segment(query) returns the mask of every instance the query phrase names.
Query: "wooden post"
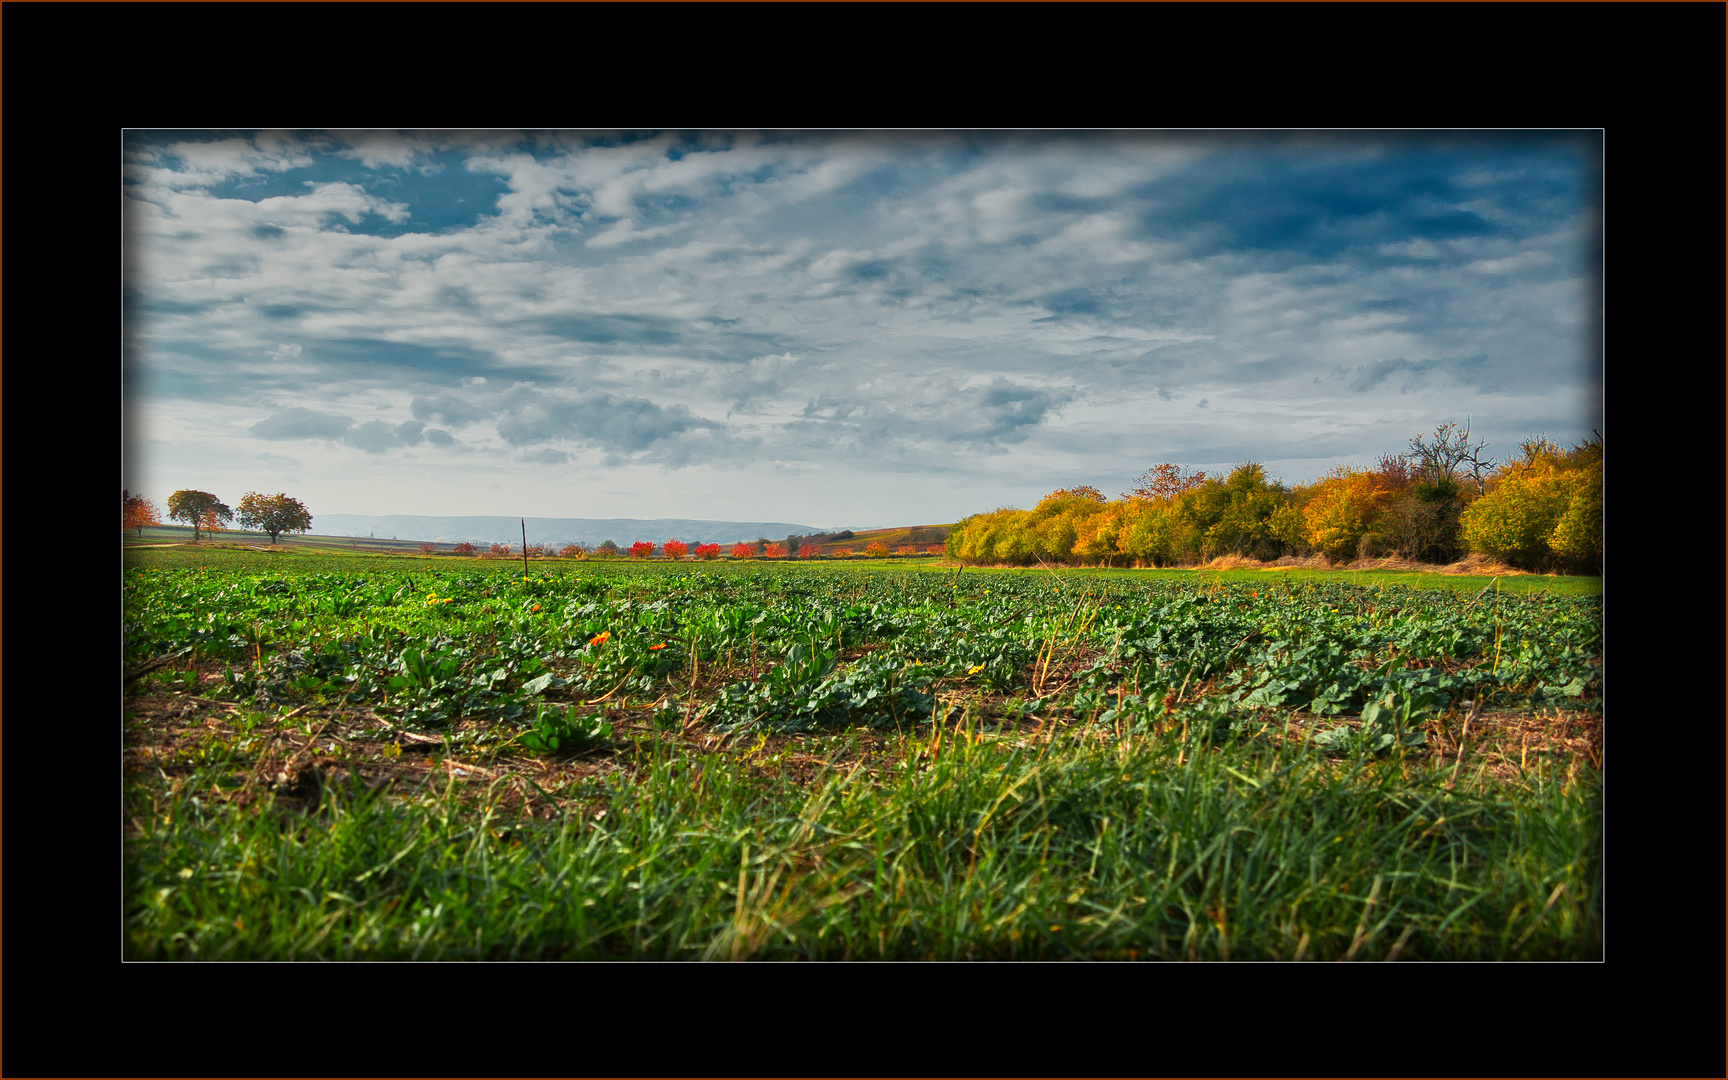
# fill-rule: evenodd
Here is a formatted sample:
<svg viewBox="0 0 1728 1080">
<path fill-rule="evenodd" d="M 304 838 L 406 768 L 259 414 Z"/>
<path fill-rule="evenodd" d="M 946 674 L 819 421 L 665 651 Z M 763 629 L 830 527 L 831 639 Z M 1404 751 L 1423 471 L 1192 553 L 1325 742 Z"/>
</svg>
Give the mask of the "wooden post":
<svg viewBox="0 0 1728 1080">
<path fill-rule="evenodd" d="M 526 540 L 525 523 L 525 519 L 519 519 L 522 527 L 522 553 L 524 568 L 524 578 L 527 579 L 529 574 L 528 565 L 528 549 Z"/>
</svg>

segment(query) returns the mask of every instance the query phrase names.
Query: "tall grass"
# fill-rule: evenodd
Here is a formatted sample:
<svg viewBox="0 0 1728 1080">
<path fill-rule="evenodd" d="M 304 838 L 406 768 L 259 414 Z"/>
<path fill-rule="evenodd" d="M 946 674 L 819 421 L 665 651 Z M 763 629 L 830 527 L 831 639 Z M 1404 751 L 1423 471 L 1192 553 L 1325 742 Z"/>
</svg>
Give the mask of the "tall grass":
<svg viewBox="0 0 1728 1080">
<path fill-rule="evenodd" d="M 1600 957 L 1599 791 L 1594 772 L 1570 778 L 1534 773 L 1512 786 L 1392 758 L 1329 759 L 1304 746 L 1235 743 L 1198 728 L 1181 737 L 1069 727 L 1032 736 L 960 729 L 897 736 L 884 756 L 860 757 L 844 735 L 807 740 L 831 761 L 814 781 L 796 782 L 771 755 L 665 756 L 649 742 L 636 776 L 564 791 L 587 808 L 552 822 L 513 815 L 451 787 L 389 796 L 339 786 L 324 790 L 311 809 L 240 807 L 230 796 L 238 763 L 219 754 L 173 787 L 141 783 L 127 789 L 126 950 L 130 958 L 671 959 L 1579 959 Z"/>
</svg>

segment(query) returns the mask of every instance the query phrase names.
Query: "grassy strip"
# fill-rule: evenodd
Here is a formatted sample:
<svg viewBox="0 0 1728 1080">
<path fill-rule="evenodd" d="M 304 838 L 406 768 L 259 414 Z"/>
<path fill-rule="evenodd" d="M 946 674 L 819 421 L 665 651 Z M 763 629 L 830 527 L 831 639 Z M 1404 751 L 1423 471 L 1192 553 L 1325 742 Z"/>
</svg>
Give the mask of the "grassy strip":
<svg viewBox="0 0 1728 1080">
<path fill-rule="evenodd" d="M 1496 580 L 1499 593 L 1510 595 L 1600 596 L 1603 580 L 1597 577 L 1517 575 L 1493 579 L 1421 572 L 1290 569 L 1264 570 L 1122 569 L 1066 568 L 1005 569 L 968 567 L 958 572 L 963 576 L 1049 579 L 1051 575 L 1081 584 L 1092 580 L 1143 583 L 1226 583 L 1263 585 L 1316 582 L 1349 584 L 1355 586 L 1436 589 L 1475 594 Z M 511 559 L 483 559 L 310 549 L 296 546 L 264 551 L 234 548 L 126 548 L 124 562 L 128 569 L 183 569 L 205 567 L 218 570 L 263 571 L 292 567 L 297 572 L 340 572 L 356 570 L 446 571 L 473 567 L 509 571 Z M 924 559 L 886 559 L 806 562 L 749 560 L 740 562 L 674 563 L 663 560 L 530 560 L 532 574 L 554 576 L 597 569 L 650 574 L 724 571 L 818 573 L 835 569 L 956 574 L 957 567 Z"/>
<path fill-rule="evenodd" d="M 130 958 L 671 959 L 1580 959 L 1600 956 L 1598 786 L 1593 774 L 1528 773 L 1515 785 L 1483 783 L 1464 766 L 1424 770 L 1401 758 L 1328 760 L 1299 745 L 1210 744 L 1207 733 L 1113 736 L 1052 725 L 1041 738 L 963 731 L 894 736 L 888 755 L 848 761 L 844 737 L 823 742 L 830 764 L 811 782 L 750 753 L 668 754 L 649 742 L 633 772 L 562 794 L 587 808 L 548 821 L 500 809 L 501 781 L 477 790 L 457 783 L 391 797 L 339 785 L 325 788 L 301 808 L 233 797 L 247 763 L 225 751 L 170 786 L 138 779 L 128 791 L 125 951 Z"/>
</svg>

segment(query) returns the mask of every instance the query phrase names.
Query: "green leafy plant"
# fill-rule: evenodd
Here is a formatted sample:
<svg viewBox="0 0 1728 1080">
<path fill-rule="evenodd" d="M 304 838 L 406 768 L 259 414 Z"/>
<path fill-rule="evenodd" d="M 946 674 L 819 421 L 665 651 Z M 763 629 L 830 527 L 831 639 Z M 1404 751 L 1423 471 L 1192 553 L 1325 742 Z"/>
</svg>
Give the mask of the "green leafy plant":
<svg viewBox="0 0 1728 1080">
<path fill-rule="evenodd" d="M 584 748 L 610 739 L 612 732 L 611 725 L 598 715 L 581 716 L 574 705 L 563 710 L 542 703 L 537 709 L 533 726 L 519 737 L 521 744 L 531 751 L 545 754 L 563 752 Z"/>
</svg>

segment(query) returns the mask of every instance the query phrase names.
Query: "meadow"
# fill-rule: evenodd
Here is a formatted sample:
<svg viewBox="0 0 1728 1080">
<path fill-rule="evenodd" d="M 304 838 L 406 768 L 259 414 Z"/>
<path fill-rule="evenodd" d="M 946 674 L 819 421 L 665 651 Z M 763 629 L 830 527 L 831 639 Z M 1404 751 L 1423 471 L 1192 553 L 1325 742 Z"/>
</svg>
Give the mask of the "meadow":
<svg viewBox="0 0 1728 1080">
<path fill-rule="evenodd" d="M 834 564 L 611 562 L 501 561 L 187 548 L 131 549 L 124 554 L 124 939 L 129 959 L 1598 959 L 1601 955 L 1601 581 L 1523 575 L 1499 579 L 1309 571 L 995 571 L 889 560 Z"/>
</svg>

